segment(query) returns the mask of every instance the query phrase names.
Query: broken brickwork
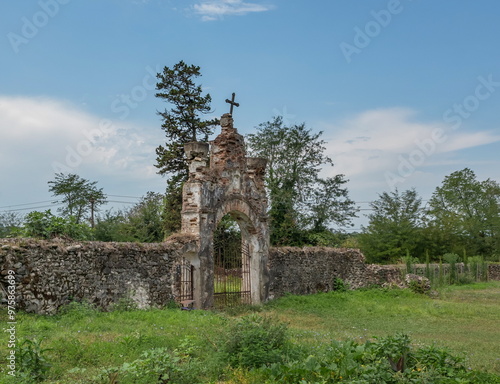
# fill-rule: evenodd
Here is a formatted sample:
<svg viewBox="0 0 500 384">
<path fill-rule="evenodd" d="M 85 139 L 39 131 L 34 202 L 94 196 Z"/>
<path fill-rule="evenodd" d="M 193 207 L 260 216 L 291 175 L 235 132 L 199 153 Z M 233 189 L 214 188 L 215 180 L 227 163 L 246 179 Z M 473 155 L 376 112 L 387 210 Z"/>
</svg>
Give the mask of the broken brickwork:
<svg viewBox="0 0 500 384">
<path fill-rule="evenodd" d="M 213 305 L 214 277 L 213 235 L 218 223 L 228 213 L 239 225 L 243 241 L 249 250 L 250 259 L 251 301 L 254 305 L 267 300 L 269 287 L 269 273 L 267 267 L 267 262 L 269 247 L 269 234 L 267 212 L 267 199 L 264 184 L 266 159 L 246 157 L 244 140 L 233 125 L 233 120 L 231 114 L 224 114 L 221 119 L 221 132 L 211 144 L 200 142 L 193 142 L 185 145 L 186 156 L 189 166 L 189 178 L 183 188 L 182 233 L 194 235 L 198 238 L 199 248 L 196 252 L 186 256 L 194 266 L 193 287 L 195 306 L 201 308 L 209 308 Z"/>
</svg>

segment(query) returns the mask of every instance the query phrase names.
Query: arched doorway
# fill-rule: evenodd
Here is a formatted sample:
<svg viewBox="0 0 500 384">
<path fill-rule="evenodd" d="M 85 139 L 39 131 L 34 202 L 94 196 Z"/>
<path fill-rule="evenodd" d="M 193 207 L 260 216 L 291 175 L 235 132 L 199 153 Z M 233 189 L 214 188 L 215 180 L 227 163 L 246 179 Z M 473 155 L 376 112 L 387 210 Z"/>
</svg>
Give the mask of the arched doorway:
<svg viewBox="0 0 500 384">
<path fill-rule="evenodd" d="M 242 235 L 240 228 L 240 224 L 234 218 L 232 214 L 226 214 L 219 222 L 214 232 L 213 248 L 214 268 L 214 308 L 220 308 L 229 307 L 244 304 L 249 304 L 252 302 L 251 291 L 251 280 L 250 253 L 249 244 Z"/>
</svg>

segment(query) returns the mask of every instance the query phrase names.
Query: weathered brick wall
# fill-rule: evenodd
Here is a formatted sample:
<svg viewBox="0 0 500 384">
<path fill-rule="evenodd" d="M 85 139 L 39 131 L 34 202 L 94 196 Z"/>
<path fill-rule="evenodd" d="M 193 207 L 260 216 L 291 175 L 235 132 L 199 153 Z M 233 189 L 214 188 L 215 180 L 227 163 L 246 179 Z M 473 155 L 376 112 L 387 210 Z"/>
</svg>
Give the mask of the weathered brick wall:
<svg viewBox="0 0 500 384">
<path fill-rule="evenodd" d="M 86 300 L 104 309 L 124 298 L 132 299 L 138 307 L 159 306 L 164 305 L 175 298 L 176 264 L 182 256 L 182 251 L 189 242 L 193 240 L 190 236 L 179 236 L 164 243 L 155 244 L 83 242 L 67 242 L 62 240 L 46 241 L 26 239 L 0 239 L 0 271 L 2 282 L 6 282 L 6 276 L 9 270 L 14 270 L 16 278 L 17 308 L 30 312 L 46 314 L 55 312 L 59 306 L 75 301 Z"/>
</svg>

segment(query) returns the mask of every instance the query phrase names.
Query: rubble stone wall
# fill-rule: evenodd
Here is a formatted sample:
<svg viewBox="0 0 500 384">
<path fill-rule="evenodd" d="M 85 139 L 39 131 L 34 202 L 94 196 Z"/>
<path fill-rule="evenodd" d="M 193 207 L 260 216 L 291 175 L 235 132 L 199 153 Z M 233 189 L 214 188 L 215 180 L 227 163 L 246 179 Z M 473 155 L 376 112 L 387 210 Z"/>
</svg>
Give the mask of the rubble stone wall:
<svg viewBox="0 0 500 384">
<path fill-rule="evenodd" d="M 172 301 L 176 301 L 179 290 L 180 272 L 179 262 L 183 256 L 196 251 L 199 244 L 196 237 L 189 235 L 175 235 L 165 242 L 157 244 L 84 242 L 70 242 L 62 240 L 0 239 L 0 288 L 4 305 L 9 281 L 9 271 L 15 273 L 16 309 L 43 314 L 54 314 L 59 307 L 72 301 L 88 301 L 107 311 L 122 299 L 132 300 L 139 308 L 161 307 Z M 354 249 L 315 247 L 276 247 L 269 250 L 268 266 L 270 271 L 270 282 L 269 299 L 277 298 L 287 293 L 302 295 L 335 290 L 337 277 L 352 289 L 380 285 L 404 286 L 402 267 L 393 265 L 367 265 L 361 251 Z M 500 280 L 500 264 L 489 264 L 489 276 L 490 280 Z"/>
<path fill-rule="evenodd" d="M 359 250 L 355 249 L 316 247 L 280 247 L 278 248 L 271 248 L 269 256 L 269 268 L 271 275 L 270 298 L 277 298 L 287 293 L 296 294 L 307 294 L 330 291 L 336 288 L 335 284 L 336 278 L 341 279 L 351 289 L 356 289 L 373 285 L 381 285 L 386 284 L 403 285 L 401 269 L 391 266 L 369 265 L 365 264 L 365 257 Z"/>
<path fill-rule="evenodd" d="M 80 301 L 85 300 L 107 310 L 122 299 L 132 300 L 140 308 L 165 305 L 176 298 L 177 266 L 183 254 L 187 251 L 194 241 L 189 235 L 175 237 L 164 243 L 154 244 L 86 242 L 69 242 L 61 240 L 48 241 L 27 239 L 18 239 L 0 240 L 0 279 L 4 297 L 9 273 L 15 272 L 16 308 L 24 311 L 44 314 L 55 313 L 59 307 L 72 301 Z"/>
<path fill-rule="evenodd" d="M 488 265 L 488 277 L 491 281 L 492 280 L 500 281 L 500 263 L 493 263 Z"/>
</svg>

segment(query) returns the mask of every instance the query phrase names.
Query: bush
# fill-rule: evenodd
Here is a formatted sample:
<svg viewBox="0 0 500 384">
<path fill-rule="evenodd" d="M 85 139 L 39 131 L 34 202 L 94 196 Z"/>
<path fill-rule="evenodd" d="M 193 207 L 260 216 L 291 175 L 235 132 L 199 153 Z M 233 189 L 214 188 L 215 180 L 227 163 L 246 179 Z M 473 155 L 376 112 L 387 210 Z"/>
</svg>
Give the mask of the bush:
<svg viewBox="0 0 500 384">
<path fill-rule="evenodd" d="M 76 219 L 71 216 L 67 218 L 59 217 L 52 214 L 50 210 L 44 212 L 32 211 L 26 217 L 23 230 L 21 235 L 29 237 L 48 239 L 59 236 L 66 237 L 76 240 L 92 240 L 92 230 L 88 225 L 77 223 Z"/>
<path fill-rule="evenodd" d="M 198 362 L 187 353 L 178 350 L 170 351 L 166 348 L 155 348 L 142 353 L 141 357 L 131 363 L 125 363 L 120 367 L 104 369 L 95 379 L 98 382 L 108 384 L 108 383 L 139 384 L 171 383 L 182 384 L 191 384 L 196 382 L 196 377 L 199 372 L 199 367 L 194 365 Z"/>
<path fill-rule="evenodd" d="M 443 255 L 443 259 L 449 264 L 450 268 L 449 283 L 454 285 L 457 279 L 457 272 L 456 263 L 458 262 L 459 258 L 460 257 L 456 254 L 452 253 L 445 253 L 447 254 Z"/>
<path fill-rule="evenodd" d="M 348 291 L 349 287 L 349 284 L 345 282 L 340 278 L 337 277 L 333 280 L 332 285 L 332 290 L 335 291 L 340 292 L 344 292 Z"/>
<path fill-rule="evenodd" d="M 288 342 L 288 334 L 286 324 L 269 317 L 263 317 L 253 314 L 241 318 L 230 330 L 221 347 L 221 354 L 223 361 L 233 367 L 253 368 L 261 366 L 265 364 L 276 363 L 282 361 Z"/>
<path fill-rule="evenodd" d="M 498 383 L 498 376 L 467 370 L 463 358 L 452 355 L 448 350 L 433 346 L 414 349 L 411 345 L 409 337 L 403 334 L 397 334 L 361 344 L 351 341 L 339 342 L 333 341 L 330 347 L 299 360 L 273 364 L 259 369 L 260 376 L 273 381 L 264 381 L 294 384 L 320 384 L 332 383 L 371 384 L 375 383 L 386 384 L 421 383 L 461 383 L 465 384 L 486 383 Z"/>
<path fill-rule="evenodd" d="M 88 317 L 93 316 L 99 313 L 98 309 L 92 304 L 86 301 L 79 302 L 77 301 L 74 301 L 62 306 L 58 309 L 58 314 L 63 315 L 74 320 L 82 319 Z"/>
</svg>

